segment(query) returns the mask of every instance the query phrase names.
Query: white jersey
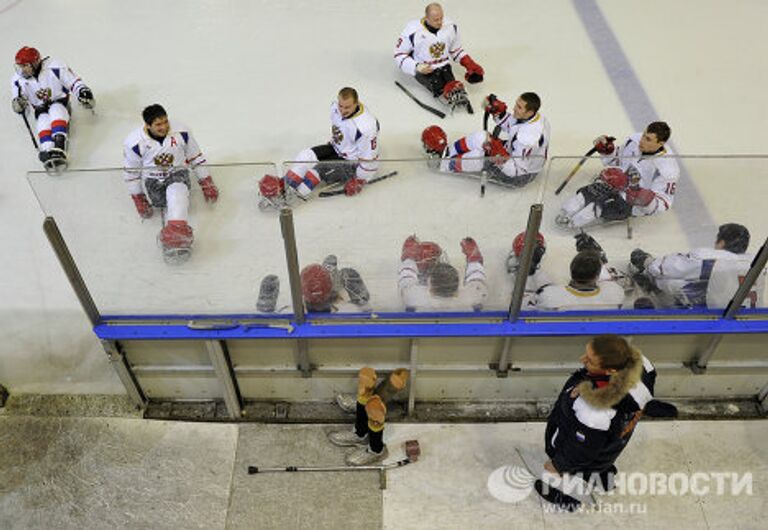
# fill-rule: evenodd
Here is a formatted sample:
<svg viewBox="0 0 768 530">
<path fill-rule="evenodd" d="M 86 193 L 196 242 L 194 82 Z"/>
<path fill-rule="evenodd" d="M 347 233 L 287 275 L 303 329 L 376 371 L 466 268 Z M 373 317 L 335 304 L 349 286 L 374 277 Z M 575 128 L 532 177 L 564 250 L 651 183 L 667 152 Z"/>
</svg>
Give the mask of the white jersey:
<svg viewBox="0 0 768 530">
<path fill-rule="evenodd" d="M 399 273 L 399 290 L 407 311 L 480 311 L 488 295 L 484 265 L 479 262 L 473 262 L 467 263 L 463 284 L 459 286 L 457 295 L 453 297 L 441 297 L 430 294 L 428 285 L 420 285 L 418 277 L 418 268 L 414 259 L 406 259 L 401 262 Z"/>
<path fill-rule="evenodd" d="M 357 178 L 367 180 L 373 177 L 378 167 L 379 148 L 378 144 L 379 122 L 363 104 L 359 103 L 357 111 L 347 118 L 343 117 L 335 100 L 331 106 L 331 144 L 339 156 L 346 160 L 360 160 L 357 170 Z"/>
<path fill-rule="evenodd" d="M 540 311 L 616 310 L 623 308 L 625 297 L 624 289 L 612 280 L 597 281 L 597 286 L 592 288 L 578 289 L 568 285 L 558 285 L 554 284 L 546 285 L 537 292 L 534 300 L 533 309 Z"/>
<path fill-rule="evenodd" d="M 737 290 L 749 269 L 754 256 L 750 254 L 737 254 L 726 250 L 709 248 L 699 248 L 687 254 L 670 254 L 653 260 L 646 268 L 647 273 L 653 277 L 657 286 L 665 292 L 682 299 L 684 303 L 691 305 L 705 305 L 710 308 L 725 308 Z M 763 307 L 765 292 L 765 271 L 763 271 L 745 300 L 742 307 Z"/>
<path fill-rule="evenodd" d="M 601 156 L 604 166 L 618 166 L 628 175 L 632 184 L 637 184 L 642 188 L 652 190 L 656 197 L 646 206 L 633 206 L 632 216 L 652 215 L 666 211 L 671 208 L 676 190 L 676 186 L 680 172 L 678 164 L 671 149 L 665 145 L 659 152 L 649 155 L 643 155 L 640 150 L 639 143 L 643 133 L 635 133 L 626 139 L 625 143 L 621 146 L 617 146 L 612 154 Z"/>
<path fill-rule="evenodd" d="M 412 76 L 416 75 L 416 66 L 420 63 L 429 64 L 434 70 L 449 64 L 451 58 L 458 63 L 466 54 L 462 47 L 457 26 L 454 22 L 447 18 L 443 18 L 443 25 L 436 33 L 432 33 L 425 25 L 425 20 L 423 19 L 410 21 L 406 26 L 396 44 L 394 55 L 395 64 L 405 73 Z"/>
<path fill-rule="evenodd" d="M 504 144 L 511 157 L 502 168 L 504 173 L 509 176 L 514 176 L 539 173 L 543 169 L 547 159 L 550 136 L 550 126 L 547 119 L 538 112 L 528 120 L 516 120 L 510 112 L 505 112 L 504 114 L 494 118 L 498 126 L 507 134 L 508 138 Z"/>
<path fill-rule="evenodd" d="M 25 78 L 17 73 L 12 76 L 12 97 L 23 96 L 37 110 L 46 110 L 51 103 L 64 100 L 68 97 L 70 93 L 77 94 L 81 87 L 85 86 L 81 79 L 65 64 L 54 59 L 46 57 L 42 60 L 39 74 L 35 77 Z"/>
<path fill-rule="evenodd" d="M 141 127 L 132 132 L 123 143 L 124 167 L 125 167 L 124 178 L 132 195 L 142 193 L 141 178 L 162 179 L 168 177 L 168 170 L 173 167 L 192 167 L 199 182 L 209 175 L 207 171 L 202 165 L 206 160 L 189 128 L 177 122 L 172 122 L 168 133 L 161 143 L 149 135 L 145 127 Z"/>
</svg>

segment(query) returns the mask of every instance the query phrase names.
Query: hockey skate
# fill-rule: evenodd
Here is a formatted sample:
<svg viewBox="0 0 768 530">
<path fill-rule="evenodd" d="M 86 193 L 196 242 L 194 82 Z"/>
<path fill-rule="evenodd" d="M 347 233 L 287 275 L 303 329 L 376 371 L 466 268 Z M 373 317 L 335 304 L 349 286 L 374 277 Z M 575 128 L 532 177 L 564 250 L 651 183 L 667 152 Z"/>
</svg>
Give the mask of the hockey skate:
<svg viewBox="0 0 768 530">
<path fill-rule="evenodd" d="M 39 158 L 43 165 L 44 169 L 49 176 L 61 176 L 67 168 L 67 156 L 65 151 L 55 148 L 53 148 L 47 151 L 41 151 L 39 154 Z"/>
<path fill-rule="evenodd" d="M 158 240 L 161 246 L 165 263 L 171 265 L 179 265 L 185 263 L 191 255 L 191 250 L 193 242 L 193 231 L 186 221 L 176 220 L 169 220 L 158 235 Z"/>
<path fill-rule="evenodd" d="M 307 201 L 307 198 L 303 197 L 290 186 L 286 187 L 283 179 L 270 175 L 266 175 L 259 183 L 259 198 L 258 208 L 262 211 L 278 211 L 284 208 L 293 208 Z"/>
</svg>

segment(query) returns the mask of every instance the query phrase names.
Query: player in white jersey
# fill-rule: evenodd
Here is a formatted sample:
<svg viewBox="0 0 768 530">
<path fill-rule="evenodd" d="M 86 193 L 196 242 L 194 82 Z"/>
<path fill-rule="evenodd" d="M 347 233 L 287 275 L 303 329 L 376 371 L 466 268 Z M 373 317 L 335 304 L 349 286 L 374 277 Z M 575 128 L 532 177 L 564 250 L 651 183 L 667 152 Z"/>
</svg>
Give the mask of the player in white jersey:
<svg viewBox="0 0 768 530">
<path fill-rule="evenodd" d="M 630 260 L 634 268 L 638 271 L 634 276 L 635 282 L 662 306 L 680 307 L 703 306 L 710 308 L 725 308 L 730 301 L 749 270 L 754 256 L 747 253 L 750 237 L 748 229 L 742 225 L 734 223 L 727 223 L 719 227 L 714 248 L 699 248 L 685 254 L 677 253 L 655 258 L 641 249 L 635 249 L 632 253 Z M 764 307 L 765 287 L 765 269 L 760 275 L 741 306 L 747 308 Z"/>
<path fill-rule="evenodd" d="M 665 212 L 672 207 L 680 171 L 673 152 L 666 145 L 671 133 L 668 125 L 664 122 L 653 122 L 642 132 L 628 137 L 622 146 L 615 146 L 605 134 L 594 140 L 596 150 L 600 153 L 604 166 L 620 169 L 624 177 L 615 172 L 614 178 L 605 178 L 601 175 L 593 183 L 578 190 L 574 196 L 564 202 L 556 221 L 558 225 L 573 228 L 580 228 L 597 222 L 622 220 L 632 216 L 649 216 Z"/>
<path fill-rule="evenodd" d="M 406 311 L 449 311 L 466 310 L 481 311 L 488 293 L 483 257 L 474 239 L 467 237 L 460 242 L 461 249 L 466 258 L 466 269 L 461 286 L 458 271 L 450 264 L 442 261 L 442 250 L 439 245 L 433 242 L 422 242 L 412 235 L 405 240 L 402 249 L 398 286 Z"/>
<path fill-rule="evenodd" d="M 378 169 L 379 147 L 378 135 L 380 129 L 379 122 L 360 100 L 357 91 L 349 86 L 339 91 L 337 100 L 332 103 L 330 111 L 331 125 L 331 139 L 328 143 L 305 149 L 295 156 L 296 163 L 289 168 L 282 183 L 278 177 L 270 175 L 263 177 L 259 183 L 259 190 L 263 199 L 261 206 L 281 207 L 285 205 L 285 195 L 286 183 L 301 199 L 307 199 L 315 188 L 322 182 L 328 184 L 343 183 L 345 195 L 351 196 L 361 192 L 365 184 L 376 175 Z M 339 164 L 318 164 L 319 161 L 339 161 Z"/>
<path fill-rule="evenodd" d="M 521 187 L 531 182 L 544 167 L 547 157 L 550 138 L 550 126 L 547 119 L 539 112 L 541 104 L 539 96 L 532 92 L 525 92 L 518 97 L 511 112 L 507 108 L 507 104 L 490 94 L 485 101 L 485 109 L 494 119 L 500 131 L 506 134 L 506 141 L 484 131 L 478 131 L 449 144 L 445 132 L 437 126 L 430 126 L 422 132 L 422 144 L 427 154 L 433 158 L 441 158 L 439 169 L 444 172 L 467 173 L 478 173 L 485 170 L 490 180 L 510 187 Z M 493 157 L 484 160 L 483 157 Z"/>
<path fill-rule="evenodd" d="M 484 70 L 468 54 L 462 46 L 457 25 L 452 21 L 444 16 L 442 6 L 436 2 L 426 6 L 424 19 L 410 21 L 405 27 L 395 46 L 394 59 L 398 68 L 408 75 L 414 76 L 417 81 L 428 89 L 434 97 L 441 97 L 448 103 L 461 94 L 466 98 L 466 92 L 462 83 L 455 80 L 450 61 L 459 62 L 466 70 L 465 79 L 470 83 L 483 82 Z"/>
<path fill-rule="evenodd" d="M 532 298 L 530 306 L 522 308 L 542 311 L 614 310 L 623 308 L 625 298 L 625 290 L 616 280 L 616 272 L 608 266 L 608 260 L 601 246 L 588 234 L 581 232 L 575 236 L 577 253 L 570 263 L 570 282 L 566 285 L 548 284 L 540 288 Z"/>
<path fill-rule="evenodd" d="M 66 167 L 68 133 L 70 117 L 69 110 L 69 94 L 74 94 L 82 106 L 91 110 L 95 103 L 93 93 L 73 71 L 64 63 L 49 57 L 42 58 L 37 49 L 25 46 L 18 51 L 15 57 L 16 72 L 12 78 L 12 109 L 26 118 L 26 111 L 30 106 L 35 117 L 39 151 L 39 157 L 47 169 L 60 170 Z"/>
<path fill-rule="evenodd" d="M 193 231 L 188 222 L 188 215 L 190 184 L 190 174 L 194 175 L 204 194 L 206 202 L 215 203 L 218 199 L 218 190 L 205 166 L 206 160 L 189 128 L 177 122 L 169 122 L 167 113 L 161 105 L 153 104 L 143 110 L 144 125 L 131 133 L 123 143 L 124 167 L 124 178 L 138 213 L 143 219 L 153 216 L 153 206 L 164 210 L 164 224 L 158 236 L 167 262 L 180 262 L 189 257 L 193 240 Z"/>
</svg>

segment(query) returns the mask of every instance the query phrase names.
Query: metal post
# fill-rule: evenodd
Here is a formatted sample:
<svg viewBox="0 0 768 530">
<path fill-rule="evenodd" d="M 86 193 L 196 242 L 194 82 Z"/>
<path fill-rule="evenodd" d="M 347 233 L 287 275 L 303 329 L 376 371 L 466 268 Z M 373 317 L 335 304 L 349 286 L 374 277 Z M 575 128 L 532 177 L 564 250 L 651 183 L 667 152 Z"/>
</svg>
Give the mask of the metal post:
<svg viewBox="0 0 768 530">
<path fill-rule="evenodd" d="M 217 377 L 222 386 L 224 400 L 229 416 L 233 419 L 239 419 L 242 415 L 242 400 L 226 345 L 223 341 L 212 340 L 205 343 L 211 362 Z"/>
<path fill-rule="evenodd" d="M 500 357 L 498 362 L 496 366 L 496 373 L 497 377 L 501 378 L 508 377 L 509 374 L 510 362 L 509 360 L 511 351 L 511 337 L 507 336 L 504 340 Z"/>
<path fill-rule="evenodd" d="M 768 239 L 766 239 L 750 265 L 750 269 L 745 276 L 734 296 L 727 306 L 722 318 L 725 319 L 733 319 L 741 307 L 741 305 L 768 262 Z"/>
<path fill-rule="evenodd" d="M 761 409 L 764 413 L 768 413 L 768 384 L 766 384 L 761 390 L 758 394 L 758 400 L 760 404 Z"/>
<path fill-rule="evenodd" d="M 417 363 L 418 347 L 416 339 L 410 339 L 410 381 L 407 412 L 408 416 L 412 416 L 415 409 L 415 392 L 417 373 Z"/>
<path fill-rule="evenodd" d="M 297 367 L 301 372 L 303 377 L 312 377 L 312 367 L 309 360 L 308 343 L 306 339 L 298 339 L 295 346 L 296 352 Z"/>
<path fill-rule="evenodd" d="M 137 408 L 144 409 L 148 401 L 135 376 L 125 356 L 123 349 L 119 342 L 115 341 L 101 340 L 102 347 L 109 357 L 110 362 L 124 386 L 130 399 L 133 401 Z"/>
<path fill-rule="evenodd" d="M 58 227 L 54 218 L 49 216 L 44 219 L 43 228 L 48 240 L 60 263 L 78 299 L 92 326 L 96 326 L 100 321 L 100 314 L 94 302 Z"/>
<path fill-rule="evenodd" d="M 303 302 L 298 255 L 293 221 L 292 210 L 288 208 L 283 208 L 280 212 L 280 222 L 286 257 L 291 293 L 294 317 L 297 324 L 303 324 L 305 321 L 305 314 Z"/>
<path fill-rule="evenodd" d="M 535 204 L 531 206 L 526 230 L 523 250 L 519 262 L 518 272 L 516 275 L 515 283 L 509 308 L 509 321 L 513 322 L 518 319 L 529 271 L 532 263 L 534 249 L 538 232 L 541 224 L 543 208 L 543 204 Z"/>
<path fill-rule="evenodd" d="M 714 335 L 698 356 L 688 365 L 692 372 L 697 375 L 705 374 L 707 368 L 707 364 L 716 351 L 723 339 L 723 335 Z"/>
</svg>

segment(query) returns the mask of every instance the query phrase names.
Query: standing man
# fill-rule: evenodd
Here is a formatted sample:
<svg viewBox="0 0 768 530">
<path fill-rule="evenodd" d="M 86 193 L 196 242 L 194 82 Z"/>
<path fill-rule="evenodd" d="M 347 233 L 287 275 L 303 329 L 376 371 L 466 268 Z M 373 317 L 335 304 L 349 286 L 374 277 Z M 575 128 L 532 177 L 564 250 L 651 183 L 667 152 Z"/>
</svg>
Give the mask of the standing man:
<svg viewBox="0 0 768 530">
<path fill-rule="evenodd" d="M 483 81 L 484 69 L 473 60 L 462 46 L 457 26 L 453 21 L 444 17 L 442 6 L 438 3 L 431 3 L 426 6 L 424 19 L 410 21 L 401 34 L 395 47 L 394 58 L 396 66 L 405 73 L 414 77 L 421 84 L 428 89 L 433 96 L 452 106 L 463 103 L 468 98 L 463 84 L 454 78 L 450 62 L 452 60 L 459 63 L 466 69 L 465 80 L 470 83 L 478 83 Z"/>
<path fill-rule="evenodd" d="M 269 206 L 280 207 L 285 205 L 285 183 L 302 199 L 306 200 L 315 188 L 322 182 L 329 184 L 343 182 L 346 196 L 356 195 L 362 190 L 367 181 L 374 177 L 378 168 L 379 146 L 378 142 L 379 122 L 360 100 L 357 91 L 350 87 L 344 87 L 339 91 L 337 99 L 331 104 L 331 139 L 327 143 L 303 150 L 294 157 L 297 162 L 286 172 L 284 184 L 275 176 L 267 175 L 259 181 L 260 194 Z M 322 161 L 339 161 L 339 165 L 316 164 Z"/>
<path fill-rule="evenodd" d="M 504 141 L 484 131 L 478 131 L 449 144 L 445 132 L 437 126 L 429 126 L 422 134 L 422 144 L 429 157 L 446 157 L 440 163 L 440 170 L 444 172 L 468 172 L 475 173 L 486 170 L 491 181 L 512 187 L 521 187 L 531 182 L 544 167 L 547 157 L 550 138 L 550 126 L 547 119 L 539 112 L 541 100 L 537 94 L 532 92 L 525 92 L 518 97 L 510 113 L 505 103 L 492 94 L 486 98 L 484 104 L 486 112 L 491 115 L 500 131 L 505 133 L 508 139 Z M 483 161 L 482 157 L 493 157 Z"/>
<path fill-rule="evenodd" d="M 189 195 L 191 182 L 190 174 L 194 175 L 204 194 L 206 202 L 215 203 L 218 198 L 218 190 L 205 166 L 206 160 L 189 128 L 179 123 L 171 123 L 164 108 L 157 103 L 143 109 L 144 125 L 130 134 L 124 142 L 124 178 L 138 213 L 143 218 L 150 218 L 153 214 L 153 207 L 165 209 L 164 224 L 158 236 L 166 261 L 172 263 L 183 261 L 189 257 L 193 241 L 193 231 L 188 222 Z"/>
<path fill-rule="evenodd" d="M 16 72 L 12 79 L 12 107 L 15 112 L 24 116 L 30 106 L 35 117 L 38 140 L 39 158 L 47 171 L 58 172 L 66 168 L 69 119 L 69 96 L 73 93 L 84 108 L 92 109 L 95 104 L 93 93 L 73 71 L 64 63 L 49 57 L 42 58 L 37 49 L 25 46 L 18 51 L 15 57 Z"/>
<path fill-rule="evenodd" d="M 628 443 L 647 403 L 653 399 L 656 372 L 651 362 L 618 335 L 600 335 L 588 342 L 584 355 L 579 359 L 585 367 L 572 374 L 565 384 L 549 416 L 545 434 L 545 450 L 550 459 L 544 464 L 545 470 L 556 475 L 579 474 L 586 480 L 597 473 L 605 490 L 611 489 L 616 469 L 614 463 Z M 546 500 L 552 501 L 540 480 L 534 486 Z"/>
<path fill-rule="evenodd" d="M 608 166 L 592 184 L 580 188 L 574 196 L 564 202 L 556 219 L 558 225 L 570 228 L 580 228 L 599 222 L 623 220 L 631 216 L 646 216 L 655 215 L 669 210 L 673 203 L 680 171 L 673 152 L 665 145 L 671 134 L 669 126 L 664 121 L 650 123 L 643 133 L 638 132 L 627 138 L 622 146 L 616 146 L 605 134 L 594 139 L 594 144 L 601 157 L 604 166 Z"/>
</svg>

